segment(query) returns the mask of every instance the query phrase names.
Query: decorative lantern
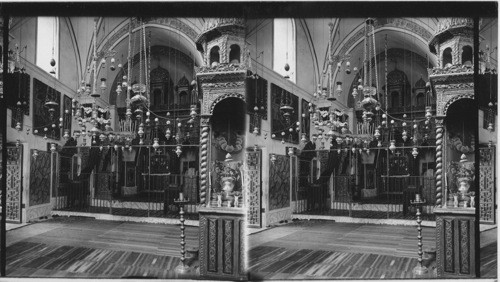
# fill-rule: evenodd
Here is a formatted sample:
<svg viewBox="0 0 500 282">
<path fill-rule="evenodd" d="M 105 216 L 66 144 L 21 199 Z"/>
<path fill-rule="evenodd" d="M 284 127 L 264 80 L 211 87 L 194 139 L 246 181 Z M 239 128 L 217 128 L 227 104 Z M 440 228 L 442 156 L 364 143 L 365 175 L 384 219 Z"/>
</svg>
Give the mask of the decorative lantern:
<svg viewBox="0 0 500 282">
<path fill-rule="evenodd" d="M 258 135 L 259 131 L 258 129 L 260 129 L 258 127 L 254 127 L 253 132 L 253 134 Z"/>
<path fill-rule="evenodd" d="M 50 147 L 50 151 L 53 153 L 55 153 L 55 152 L 57 148 L 56 149 L 56 144 L 55 143 L 51 143 Z"/>
<path fill-rule="evenodd" d="M 69 135 L 69 130 L 65 130 L 63 136 L 63 137 L 66 141 L 70 136 Z"/>
<path fill-rule="evenodd" d="M 168 127 L 165 134 L 165 136 L 167 139 L 167 140 L 171 138 L 171 131 Z"/>
<path fill-rule="evenodd" d="M 394 152 L 396 148 L 395 144 L 395 140 L 391 140 L 390 143 L 389 149 L 394 153 Z"/>
<path fill-rule="evenodd" d="M 272 164 L 274 164 L 276 160 L 277 159 L 275 154 L 271 154 L 270 156 L 270 160 Z"/>
<path fill-rule="evenodd" d="M 301 141 L 303 142 L 307 142 L 306 135 L 304 132 L 301 137 Z"/>
<path fill-rule="evenodd" d="M 38 155 L 38 151 L 39 150 L 35 149 L 34 148 L 33 153 L 32 155 L 34 159 L 36 159 Z"/>
<path fill-rule="evenodd" d="M 378 140 L 380 137 L 381 136 L 380 131 L 379 129 L 375 129 L 374 137 Z"/>
<path fill-rule="evenodd" d="M 358 90 L 355 86 L 354 89 L 352 91 L 352 98 L 353 96 L 355 100 L 357 96 L 358 98 Z"/>
<path fill-rule="evenodd" d="M 155 150 L 157 150 L 159 147 L 159 140 L 158 138 L 154 138 L 153 141 L 153 145 L 152 145 Z"/>
<path fill-rule="evenodd" d="M 19 131 L 23 128 L 21 128 L 21 123 L 19 122 L 17 122 L 15 128 L 15 129 Z"/>
<path fill-rule="evenodd" d="M 116 90 L 117 95 L 120 95 L 122 92 L 122 86 L 119 84 L 118 83 Z"/>
<path fill-rule="evenodd" d="M 408 137 L 407 136 L 407 131 L 405 130 L 403 130 L 402 134 L 402 138 L 404 142 L 406 142 Z"/>
<path fill-rule="evenodd" d="M 415 159 L 418 155 L 418 151 L 417 147 L 414 147 L 412 153 L 412 154 Z"/>
<path fill-rule="evenodd" d="M 176 148 L 175 153 L 176 153 L 179 158 L 182 153 L 182 150 L 180 145 L 177 145 Z"/>
<path fill-rule="evenodd" d="M 294 154 L 294 148 L 293 147 L 289 147 L 288 150 L 288 154 L 291 158 Z"/>
<path fill-rule="evenodd" d="M 107 87 L 106 82 L 106 78 L 101 78 L 101 83 L 100 88 L 103 92 L 105 91 Z"/>
</svg>

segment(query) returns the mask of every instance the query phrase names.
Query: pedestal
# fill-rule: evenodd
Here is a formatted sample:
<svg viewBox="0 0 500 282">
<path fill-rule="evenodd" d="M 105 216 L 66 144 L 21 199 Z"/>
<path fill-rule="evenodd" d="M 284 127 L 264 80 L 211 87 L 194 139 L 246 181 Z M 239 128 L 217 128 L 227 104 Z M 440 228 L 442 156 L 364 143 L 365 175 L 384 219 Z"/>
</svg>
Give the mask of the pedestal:
<svg viewBox="0 0 500 282">
<path fill-rule="evenodd" d="M 199 212 L 199 248 L 200 270 L 200 276 L 204 278 L 227 280 L 247 280 L 245 257 L 244 235 L 245 225 L 244 218 L 245 214 L 243 210 L 238 208 L 208 208 L 200 207 Z"/>
<path fill-rule="evenodd" d="M 437 274 L 439 278 L 476 278 L 475 255 L 476 247 L 475 240 L 475 236 L 480 234 L 475 234 L 475 228 L 476 220 L 474 208 L 436 208 L 434 212 L 436 216 L 436 236 L 437 254 L 436 258 L 437 266 Z"/>
</svg>

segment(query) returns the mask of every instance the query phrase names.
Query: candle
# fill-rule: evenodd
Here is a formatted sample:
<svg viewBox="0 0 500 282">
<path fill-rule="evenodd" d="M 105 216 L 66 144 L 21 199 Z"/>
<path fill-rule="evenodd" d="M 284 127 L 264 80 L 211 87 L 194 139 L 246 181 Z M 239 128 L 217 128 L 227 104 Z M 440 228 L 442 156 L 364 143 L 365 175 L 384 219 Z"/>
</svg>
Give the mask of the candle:
<svg viewBox="0 0 500 282">
<path fill-rule="evenodd" d="M 416 194 L 415 196 L 416 198 L 416 202 L 420 202 L 421 198 L 420 194 Z"/>
<path fill-rule="evenodd" d="M 180 201 L 184 200 L 184 196 L 182 192 L 180 192 L 179 195 L 179 199 Z"/>
</svg>

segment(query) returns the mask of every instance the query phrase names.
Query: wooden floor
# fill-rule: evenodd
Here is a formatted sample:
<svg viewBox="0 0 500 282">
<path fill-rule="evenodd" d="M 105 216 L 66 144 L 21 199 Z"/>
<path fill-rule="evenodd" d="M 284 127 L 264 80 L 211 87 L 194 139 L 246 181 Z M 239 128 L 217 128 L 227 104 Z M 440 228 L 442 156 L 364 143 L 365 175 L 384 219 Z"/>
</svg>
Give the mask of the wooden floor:
<svg viewBox="0 0 500 282">
<path fill-rule="evenodd" d="M 361 224 L 340 223 L 312 220 L 310 221 L 299 221 L 270 229 L 250 235 L 249 242 L 251 249 L 249 253 L 249 269 L 253 279 L 257 280 L 264 279 L 386 279 L 435 278 L 435 262 L 425 260 L 424 264 L 431 270 L 427 276 L 416 276 L 412 274 L 412 270 L 417 264 L 417 232 L 415 227 Z M 482 266 L 481 271 L 483 277 L 496 277 L 496 242 L 483 247 L 481 257 Z M 435 228 L 423 227 L 423 248 L 435 247 Z"/>
<path fill-rule="evenodd" d="M 62 277 L 113 278 L 136 277 L 159 278 L 179 278 L 173 269 L 180 263 L 180 227 L 175 225 L 152 224 L 128 222 L 106 221 L 83 218 L 71 218 L 55 218 L 45 222 L 34 224 L 7 232 L 7 276 L 14 277 Z M 198 247 L 198 227 L 186 227 L 186 247 Z M 192 273 L 186 277 L 196 275 Z M 195 264 L 192 269 L 197 269 Z"/>
<path fill-rule="evenodd" d="M 11 230 L 7 234 L 7 277 L 67 277 L 104 278 L 197 278 L 196 270 L 198 266 L 197 262 L 192 264 L 193 271 L 186 276 L 178 276 L 174 269 L 180 262 L 180 229 L 178 225 L 171 225 L 108 221 L 74 217 L 60 217 Z M 433 265 L 430 261 L 423 261 L 432 270 L 427 277 L 415 277 L 411 271 L 417 264 L 417 243 L 415 227 L 361 224 L 337 223 L 331 221 L 303 220 L 258 232 L 249 236 L 249 269 L 251 280 L 270 279 L 391 279 L 434 278 Z M 496 229 L 481 233 L 481 265 L 481 276 L 487 278 L 496 278 L 497 264 L 497 252 Z M 198 247 L 198 227 L 186 227 L 186 247 Z M 435 246 L 435 228 L 423 227 L 424 249 Z"/>
</svg>

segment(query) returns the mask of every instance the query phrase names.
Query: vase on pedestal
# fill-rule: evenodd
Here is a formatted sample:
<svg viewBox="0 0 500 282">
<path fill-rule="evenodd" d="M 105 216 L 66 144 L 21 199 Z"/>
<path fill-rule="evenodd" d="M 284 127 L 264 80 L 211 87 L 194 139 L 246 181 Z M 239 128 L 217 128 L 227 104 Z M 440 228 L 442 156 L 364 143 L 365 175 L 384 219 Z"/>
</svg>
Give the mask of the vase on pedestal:
<svg viewBox="0 0 500 282">
<path fill-rule="evenodd" d="M 468 192 L 470 187 L 470 183 L 469 185 L 470 178 L 466 177 L 462 177 L 457 179 L 459 185 L 458 190 L 462 197 L 462 199 L 464 199 Z"/>
</svg>

